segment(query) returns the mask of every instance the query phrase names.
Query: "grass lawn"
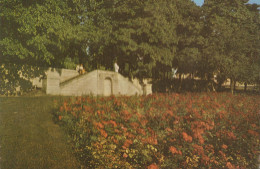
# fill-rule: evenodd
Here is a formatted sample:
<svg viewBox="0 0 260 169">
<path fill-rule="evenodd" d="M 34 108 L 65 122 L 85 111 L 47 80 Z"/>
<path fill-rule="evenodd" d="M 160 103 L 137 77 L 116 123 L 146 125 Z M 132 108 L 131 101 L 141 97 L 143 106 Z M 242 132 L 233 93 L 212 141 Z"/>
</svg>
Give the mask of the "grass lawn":
<svg viewBox="0 0 260 169">
<path fill-rule="evenodd" d="M 79 168 L 79 164 L 76 159 L 67 141 L 66 135 L 62 129 L 58 125 L 54 123 L 52 112 L 55 110 L 54 99 L 60 99 L 62 98 L 45 96 L 43 97 L 0 97 L 0 169 L 14 169 L 18 168 L 31 169 L 51 168 L 52 169 Z"/>
</svg>

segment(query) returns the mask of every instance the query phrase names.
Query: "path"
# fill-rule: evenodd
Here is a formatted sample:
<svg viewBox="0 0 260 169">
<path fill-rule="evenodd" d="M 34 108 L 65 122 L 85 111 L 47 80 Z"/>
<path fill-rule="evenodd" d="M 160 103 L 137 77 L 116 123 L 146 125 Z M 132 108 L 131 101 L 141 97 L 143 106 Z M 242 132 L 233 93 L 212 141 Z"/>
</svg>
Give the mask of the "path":
<svg viewBox="0 0 260 169">
<path fill-rule="evenodd" d="M 65 134 L 61 128 L 51 120 L 53 117 L 51 113 L 54 109 L 53 102 L 54 98 L 46 96 L 44 97 L 26 97 L 0 98 L 0 169 L 7 169 L 30 168 L 45 169 L 49 168 L 52 169 L 70 169 L 79 168 L 78 163 L 73 155 L 69 145 L 66 140 Z"/>
</svg>

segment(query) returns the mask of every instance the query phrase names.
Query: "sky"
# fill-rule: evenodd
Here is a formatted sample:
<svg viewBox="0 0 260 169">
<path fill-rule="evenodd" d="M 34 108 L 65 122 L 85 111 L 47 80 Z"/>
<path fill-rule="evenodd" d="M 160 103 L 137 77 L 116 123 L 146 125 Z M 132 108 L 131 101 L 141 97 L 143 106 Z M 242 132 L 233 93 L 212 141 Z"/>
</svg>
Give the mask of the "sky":
<svg viewBox="0 0 260 169">
<path fill-rule="evenodd" d="M 193 0 L 197 5 L 201 6 L 203 4 L 204 0 Z M 255 3 L 260 5 L 260 0 L 249 0 L 249 3 Z"/>
</svg>

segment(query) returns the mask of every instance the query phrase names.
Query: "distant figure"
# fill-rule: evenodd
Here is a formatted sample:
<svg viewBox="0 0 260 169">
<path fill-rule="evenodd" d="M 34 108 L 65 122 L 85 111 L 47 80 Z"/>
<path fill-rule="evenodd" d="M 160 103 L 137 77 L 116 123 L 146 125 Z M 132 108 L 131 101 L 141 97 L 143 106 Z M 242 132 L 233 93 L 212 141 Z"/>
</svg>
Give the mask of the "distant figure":
<svg viewBox="0 0 260 169">
<path fill-rule="evenodd" d="M 172 68 L 172 77 L 174 78 L 177 72 L 177 67 L 176 69 Z"/>
<path fill-rule="evenodd" d="M 119 68 L 119 67 L 117 63 L 118 62 L 115 62 L 114 67 L 115 68 L 115 72 L 117 72 L 118 74 Z"/>
<path fill-rule="evenodd" d="M 80 72 L 80 68 L 79 70 L 80 66 L 78 65 L 76 66 L 76 70 L 79 74 Z"/>
<path fill-rule="evenodd" d="M 83 74 L 85 71 L 82 64 L 79 66 L 79 74 Z"/>
</svg>

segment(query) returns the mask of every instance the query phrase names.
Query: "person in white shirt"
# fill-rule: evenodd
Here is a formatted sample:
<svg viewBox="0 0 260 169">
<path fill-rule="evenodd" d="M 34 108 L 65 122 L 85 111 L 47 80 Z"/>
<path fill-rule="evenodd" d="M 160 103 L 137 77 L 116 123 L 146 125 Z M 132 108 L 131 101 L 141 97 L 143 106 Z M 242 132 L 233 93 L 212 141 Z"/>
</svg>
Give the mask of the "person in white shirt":
<svg viewBox="0 0 260 169">
<path fill-rule="evenodd" d="M 76 70 L 79 74 L 80 72 L 80 68 L 79 70 L 80 66 L 78 65 L 76 66 Z"/>
<path fill-rule="evenodd" d="M 118 62 L 115 62 L 114 67 L 115 68 L 115 72 L 117 72 L 118 74 L 119 68 L 119 67 L 117 63 Z"/>
<path fill-rule="evenodd" d="M 79 73 L 82 74 L 83 74 L 84 69 L 82 63 L 79 68 Z"/>
</svg>

